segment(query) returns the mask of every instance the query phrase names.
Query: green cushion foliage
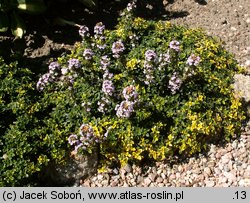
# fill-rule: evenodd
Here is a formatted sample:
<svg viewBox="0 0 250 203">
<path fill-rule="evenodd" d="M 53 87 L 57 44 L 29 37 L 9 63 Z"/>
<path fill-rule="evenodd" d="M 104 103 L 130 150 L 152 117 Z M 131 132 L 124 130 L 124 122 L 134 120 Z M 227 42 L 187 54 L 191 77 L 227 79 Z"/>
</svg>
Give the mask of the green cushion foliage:
<svg viewBox="0 0 250 203">
<path fill-rule="evenodd" d="M 133 7 L 125 11 L 115 30 L 105 30 L 103 23 L 99 23 L 94 27 L 95 36 L 91 37 L 88 32 L 88 27 L 82 26 L 79 31 L 83 39 L 69 55 L 58 59 L 58 69 L 62 70 L 54 81 L 41 87 L 45 97 L 49 99 L 53 106 L 51 121 L 54 125 L 55 132 L 61 131 L 68 132 L 63 136 L 69 136 L 69 142 L 77 153 L 91 153 L 94 149 L 98 148 L 100 155 L 100 162 L 103 167 L 115 162 L 123 165 L 129 161 L 141 160 L 146 157 L 159 161 L 175 155 L 189 156 L 206 149 L 209 143 L 215 143 L 222 140 L 228 140 L 234 135 L 239 133 L 244 116 L 239 98 L 234 95 L 232 87 L 234 73 L 241 71 L 236 61 L 222 46 L 220 42 L 214 38 L 207 36 L 202 30 L 173 25 L 169 22 L 156 21 L 149 21 L 133 16 Z"/>
<path fill-rule="evenodd" d="M 43 103 L 39 101 L 40 96 L 36 88 L 37 77 L 28 69 L 20 67 L 16 61 L 7 65 L 1 57 L 0 60 L 0 135 L 0 186 L 23 186 L 34 185 L 37 180 L 38 174 L 50 160 L 60 160 L 60 158 L 66 159 L 66 154 L 63 149 L 67 149 L 66 144 L 62 147 L 61 143 L 66 143 L 58 134 L 52 135 L 50 130 L 51 126 L 46 123 L 49 112 L 46 102 Z"/>
<path fill-rule="evenodd" d="M 114 30 L 106 30 L 102 23 L 98 23 L 94 29 L 94 36 L 90 36 L 88 28 L 83 25 L 78 32 L 83 38 L 82 42 L 78 43 L 72 53 L 59 58 L 57 62 L 51 62 L 48 73 L 41 76 L 37 83 L 35 76 L 29 70 L 18 67 L 17 63 L 5 64 L 3 60 L 0 61 L 0 117 L 1 147 L 0 186 L 14 186 L 33 185 L 31 181 L 51 162 L 64 163 L 72 152 L 85 155 L 98 151 L 99 155 L 100 167 L 106 167 L 113 163 L 123 165 L 129 162 L 134 162 L 149 158 L 158 161 L 164 160 L 175 155 L 189 156 L 201 152 L 207 148 L 209 143 L 217 143 L 218 141 L 229 140 L 240 132 L 242 122 L 245 118 L 240 100 L 234 93 L 232 86 L 234 74 L 241 70 L 236 61 L 222 46 L 220 41 L 205 34 L 202 30 L 173 25 L 169 22 L 155 21 L 149 21 L 133 16 L 133 4 L 124 12 L 118 24 Z"/>
</svg>

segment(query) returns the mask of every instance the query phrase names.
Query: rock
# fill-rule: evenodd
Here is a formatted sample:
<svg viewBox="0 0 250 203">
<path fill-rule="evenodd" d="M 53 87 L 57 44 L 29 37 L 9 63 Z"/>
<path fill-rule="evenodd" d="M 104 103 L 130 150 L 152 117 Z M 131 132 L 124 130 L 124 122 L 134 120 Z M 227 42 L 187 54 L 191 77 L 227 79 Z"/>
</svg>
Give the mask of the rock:
<svg viewBox="0 0 250 203">
<path fill-rule="evenodd" d="M 243 179 L 241 183 L 242 185 L 239 186 L 250 187 L 250 179 Z"/>
<path fill-rule="evenodd" d="M 157 176 L 157 173 L 150 173 L 148 176 L 152 182 L 154 182 Z"/>
<path fill-rule="evenodd" d="M 207 164 L 208 168 L 209 166 L 210 168 L 215 166 L 216 165 L 215 161 L 209 161 Z"/>
<path fill-rule="evenodd" d="M 216 158 L 219 159 L 221 158 L 221 155 L 218 151 L 215 155 Z"/>
<path fill-rule="evenodd" d="M 245 63 L 246 66 L 250 66 L 250 60 L 247 60 Z"/>
<path fill-rule="evenodd" d="M 221 159 L 222 164 L 227 164 L 230 160 L 230 158 L 226 156 L 223 156 Z"/>
<path fill-rule="evenodd" d="M 164 180 L 166 177 L 165 173 L 161 173 L 161 176 Z"/>
<path fill-rule="evenodd" d="M 90 180 L 89 179 L 85 181 L 82 185 L 84 187 L 90 187 Z"/>
<path fill-rule="evenodd" d="M 138 177 L 137 175 L 136 182 L 138 185 L 142 183 L 144 179 L 143 178 L 143 177 L 139 175 Z"/>
<path fill-rule="evenodd" d="M 50 165 L 46 167 L 44 172 L 43 174 L 43 178 L 46 182 L 48 185 L 67 186 L 74 185 L 78 185 L 79 187 L 80 181 L 81 180 L 83 180 L 90 176 L 95 174 L 97 171 L 97 167 L 98 159 L 97 154 L 95 151 L 92 155 L 86 156 L 73 154 L 73 156 L 69 158 L 68 162 L 64 165 L 59 165 L 52 163 Z"/>
<path fill-rule="evenodd" d="M 100 180 L 104 179 L 103 178 L 103 175 L 99 174 L 98 176 L 97 174 L 97 179 Z"/>
<path fill-rule="evenodd" d="M 110 187 L 117 187 L 119 182 L 118 180 L 113 180 L 115 181 L 112 181 L 110 185 L 112 186 Z"/>
<path fill-rule="evenodd" d="M 229 182 L 233 182 L 236 181 L 236 177 L 233 173 L 229 172 L 224 172 L 223 175 L 227 178 Z"/>
<path fill-rule="evenodd" d="M 119 175 L 114 175 L 116 176 L 112 176 L 111 179 L 115 180 L 116 178 L 117 180 L 121 178 L 121 176 Z"/>
<path fill-rule="evenodd" d="M 114 170 L 113 168 L 113 173 L 116 175 L 120 174 L 119 173 L 119 171 L 116 167 Z"/>
<path fill-rule="evenodd" d="M 157 183 L 163 183 L 164 179 L 162 177 L 158 177 L 156 180 Z"/>
<path fill-rule="evenodd" d="M 243 175 L 244 178 L 250 178 L 250 171 L 245 171 Z"/>
<path fill-rule="evenodd" d="M 164 187 L 165 186 L 164 183 L 158 183 L 158 187 Z"/>
<path fill-rule="evenodd" d="M 221 174 L 221 170 L 218 168 L 214 168 L 214 173 L 217 175 Z"/>
<path fill-rule="evenodd" d="M 213 181 L 208 181 L 210 180 L 206 181 L 205 182 L 205 186 L 208 187 L 214 187 L 215 186 L 215 182 Z"/>
<path fill-rule="evenodd" d="M 183 168 L 180 164 L 178 167 L 178 171 L 181 173 L 185 170 Z"/>
<path fill-rule="evenodd" d="M 107 187 L 109 185 L 109 181 L 108 180 L 104 180 L 101 182 L 102 186 Z"/>
<path fill-rule="evenodd" d="M 204 168 L 204 173 L 208 176 L 210 176 L 212 173 L 211 169 L 209 167 L 205 167 L 207 168 Z"/>
<path fill-rule="evenodd" d="M 151 183 L 152 182 L 149 177 L 145 177 L 147 178 L 144 178 L 143 185 L 144 183 L 144 186 L 148 187 Z"/>
<path fill-rule="evenodd" d="M 127 173 L 131 173 L 132 172 L 132 168 L 130 164 L 126 164 L 123 168 Z"/>
<path fill-rule="evenodd" d="M 171 181 L 176 180 L 176 178 L 175 174 L 171 174 L 169 177 L 170 182 Z M 161 177 L 164 179 L 166 178 Z"/>
</svg>

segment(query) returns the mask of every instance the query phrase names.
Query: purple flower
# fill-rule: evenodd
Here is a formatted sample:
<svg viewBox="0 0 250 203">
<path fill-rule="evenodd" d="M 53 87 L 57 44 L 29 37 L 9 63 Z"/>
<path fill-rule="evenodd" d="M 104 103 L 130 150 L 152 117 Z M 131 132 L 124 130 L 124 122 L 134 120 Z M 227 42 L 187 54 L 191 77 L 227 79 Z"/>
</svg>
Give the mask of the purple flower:
<svg viewBox="0 0 250 203">
<path fill-rule="evenodd" d="M 130 3 L 128 3 L 127 7 L 127 11 L 130 12 L 136 8 L 136 0 L 135 0 Z"/>
<path fill-rule="evenodd" d="M 133 85 L 129 85 L 131 86 L 128 86 L 124 88 L 122 94 L 123 92 L 123 97 L 127 100 L 131 100 L 133 101 L 137 99 L 138 98 L 138 94 L 135 87 Z"/>
<path fill-rule="evenodd" d="M 125 49 L 124 45 L 121 40 L 114 42 L 112 46 L 112 53 L 115 55 L 112 55 L 116 58 L 119 58 L 120 55 Z"/>
<path fill-rule="evenodd" d="M 145 60 L 149 62 L 152 62 L 150 61 L 155 62 L 156 62 L 157 58 L 157 57 L 156 53 L 152 50 L 147 50 L 145 53 Z"/>
<path fill-rule="evenodd" d="M 100 64 L 101 62 L 101 69 L 106 70 L 107 68 L 110 64 L 110 60 L 107 55 L 103 56 L 101 58 Z"/>
<path fill-rule="evenodd" d="M 68 137 L 68 141 L 70 145 L 74 145 L 79 141 L 77 135 L 73 134 Z"/>
<path fill-rule="evenodd" d="M 200 57 L 193 54 L 191 54 L 187 60 L 187 62 L 185 62 L 191 66 L 193 65 L 196 66 L 198 65 L 200 61 Z"/>
<path fill-rule="evenodd" d="M 100 22 L 96 24 L 94 28 L 94 33 L 97 35 L 103 35 L 105 29 L 105 25 L 101 22 Z"/>
<path fill-rule="evenodd" d="M 36 86 L 39 91 L 41 91 L 45 88 L 48 83 L 50 83 L 54 82 L 56 78 L 53 74 L 49 73 L 45 73 L 47 74 L 42 75 L 39 79 Z"/>
<path fill-rule="evenodd" d="M 179 50 L 180 52 L 180 42 L 175 40 L 173 40 L 172 42 L 171 40 L 169 47 L 174 50 L 178 52 Z"/>
<path fill-rule="evenodd" d="M 74 149 L 77 153 L 78 151 L 78 150 L 82 148 L 84 150 L 86 150 L 86 146 L 83 146 L 85 145 L 81 142 L 79 142 L 79 144 L 75 146 L 75 149 Z"/>
<path fill-rule="evenodd" d="M 121 104 L 117 105 L 115 109 L 116 111 L 116 115 L 120 118 L 129 118 L 134 110 L 134 103 L 129 101 L 122 101 Z"/>
<path fill-rule="evenodd" d="M 67 68 L 62 68 L 61 70 L 61 74 L 64 75 L 66 75 L 69 71 L 70 70 L 66 67 Z"/>
<path fill-rule="evenodd" d="M 102 97 L 100 101 L 98 101 L 97 105 L 98 103 L 98 111 L 103 113 L 109 109 L 107 108 L 111 102 L 107 98 L 103 97 Z"/>
<path fill-rule="evenodd" d="M 113 96 L 112 95 L 114 91 L 114 86 L 112 81 L 108 80 L 105 80 L 103 81 L 102 90 L 104 93 L 105 94 L 109 96 Z"/>
<path fill-rule="evenodd" d="M 90 125 L 86 124 L 82 124 L 80 127 L 80 135 L 82 136 L 86 136 L 88 134 L 93 134 L 93 129 Z"/>
<path fill-rule="evenodd" d="M 94 54 L 92 50 L 90 49 L 85 49 L 83 53 L 83 57 L 84 56 L 86 60 L 91 60 L 93 58 Z"/>
<path fill-rule="evenodd" d="M 89 32 L 89 28 L 87 26 L 83 25 L 84 26 L 80 26 L 79 33 L 79 35 L 83 37 L 84 38 L 85 37 L 89 37 L 90 36 Z"/>
<path fill-rule="evenodd" d="M 49 72 L 53 74 L 57 72 L 59 69 L 60 71 L 60 66 L 58 62 L 51 62 L 49 65 Z"/>
<path fill-rule="evenodd" d="M 103 75 L 103 79 L 109 80 L 113 78 L 113 73 L 111 73 L 107 70 L 106 69 Z"/>
<path fill-rule="evenodd" d="M 180 78 L 178 77 L 176 71 L 172 76 L 169 81 L 168 87 L 173 95 L 174 94 L 175 94 L 177 90 L 179 90 L 182 84 L 182 82 Z"/>
<path fill-rule="evenodd" d="M 68 61 L 68 65 L 69 69 L 72 69 L 73 67 L 78 68 L 82 67 L 81 66 L 81 65 L 78 59 L 72 58 L 74 59 L 69 59 Z"/>
<path fill-rule="evenodd" d="M 170 61 L 171 57 L 169 53 L 169 50 L 167 53 L 161 54 L 160 55 L 159 61 L 160 63 L 165 65 L 166 64 L 172 62 Z"/>
</svg>

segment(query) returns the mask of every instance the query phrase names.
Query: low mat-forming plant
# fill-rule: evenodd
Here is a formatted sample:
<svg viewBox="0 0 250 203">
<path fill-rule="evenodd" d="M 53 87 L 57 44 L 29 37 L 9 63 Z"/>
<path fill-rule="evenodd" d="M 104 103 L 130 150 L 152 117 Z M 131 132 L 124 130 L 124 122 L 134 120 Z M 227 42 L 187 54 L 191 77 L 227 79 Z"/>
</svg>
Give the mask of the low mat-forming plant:
<svg viewBox="0 0 250 203">
<path fill-rule="evenodd" d="M 149 157 L 158 161 L 177 154 L 188 156 L 206 149 L 209 143 L 224 139 L 228 140 L 239 132 L 244 115 L 241 109 L 241 103 L 232 90 L 233 76 L 240 69 L 232 56 L 221 45 L 219 41 L 206 35 L 202 30 L 173 25 L 169 22 L 149 21 L 133 16 L 135 3 L 130 3 L 124 12 L 115 30 L 106 30 L 104 25 L 100 22 L 94 28 L 94 37 L 90 36 L 87 26 L 82 26 L 79 31 L 83 40 L 70 55 L 59 59 L 50 66 L 50 71 L 41 77 L 37 85 L 38 89 L 43 92 L 46 98 L 52 98 L 51 102 L 54 106 L 52 114 L 59 130 L 68 126 L 69 143 L 77 153 L 90 153 L 98 147 L 101 158 L 101 163 L 105 165 L 114 161 L 123 164 L 129 161 L 138 160 Z"/>
<path fill-rule="evenodd" d="M 90 35 L 88 26 L 81 26 L 79 33 L 82 37 L 82 41 L 78 43 L 72 53 L 59 58 L 55 61 L 50 63 L 48 72 L 42 75 L 35 84 L 33 74 L 28 70 L 18 68 L 16 64 L 5 65 L 1 60 L 0 69 L 0 106 L 1 120 L 0 124 L 1 138 L 1 186 L 14 185 L 18 186 L 30 184 L 30 178 L 35 177 L 51 162 L 64 163 L 70 155 L 87 155 L 98 152 L 99 156 L 100 166 L 104 168 L 114 163 L 122 165 L 128 162 L 133 162 L 149 159 L 158 161 L 168 159 L 175 155 L 188 156 L 201 152 L 207 148 L 208 144 L 230 139 L 239 134 L 244 115 L 239 97 L 235 94 L 232 87 L 234 74 L 241 70 L 236 61 L 222 46 L 219 41 L 206 35 L 202 30 L 173 25 L 169 22 L 155 21 L 148 21 L 134 16 L 135 3 L 130 3 L 124 12 L 118 24 L 114 30 L 107 30 L 102 22 L 97 23 L 94 29 L 94 36 Z"/>
</svg>

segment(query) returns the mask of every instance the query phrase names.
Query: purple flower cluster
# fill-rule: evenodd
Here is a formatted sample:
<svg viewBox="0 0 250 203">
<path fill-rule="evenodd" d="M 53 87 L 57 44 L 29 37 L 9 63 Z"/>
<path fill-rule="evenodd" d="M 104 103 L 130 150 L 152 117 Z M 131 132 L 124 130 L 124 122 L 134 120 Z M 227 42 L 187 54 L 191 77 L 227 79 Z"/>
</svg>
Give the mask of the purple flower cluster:
<svg viewBox="0 0 250 203">
<path fill-rule="evenodd" d="M 91 60 L 93 58 L 94 54 L 94 52 L 90 49 L 85 49 L 83 53 L 84 58 L 87 60 Z"/>
<path fill-rule="evenodd" d="M 175 40 L 174 40 L 172 41 L 171 41 L 169 45 L 170 49 L 172 49 L 176 51 L 177 52 L 181 51 L 180 50 L 180 42 Z"/>
<path fill-rule="evenodd" d="M 125 100 L 127 101 L 122 101 L 121 103 L 117 105 L 115 109 L 116 111 L 116 115 L 120 118 L 129 118 L 134 110 L 134 103 L 130 101 Z"/>
<path fill-rule="evenodd" d="M 52 62 L 51 64 L 50 62 L 49 68 L 49 72 L 41 76 L 38 81 L 36 86 L 39 91 L 42 91 L 49 83 L 53 83 L 54 82 L 57 80 L 59 75 L 60 75 L 60 71 L 61 67 L 57 62 Z"/>
<path fill-rule="evenodd" d="M 136 2 L 138 1 L 134 0 L 130 3 L 128 3 L 127 7 L 127 11 L 130 12 L 136 8 Z"/>
<path fill-rule="evenodd" d="M 122 101 L 120 104 L 116 105 L 115 111 L 116 109 L 116 115 L 120 118 L 129 118 L 134 111 L 134 107 L 138 101 L 138 94 L 136 90 L 135 86 L 131 85 L 126 87 L 125 87 L 122 92 L 123 96 L 125 99 L 125 101 Z"/>
<path fill-rule="evenodd" d="M 97 104 L 98 106 L 98 111 L 103 113 L 108 110 L 108 107 L 110 104 L 111 103 L 110 100 L 104 97 L 102 97 L 100 101 L 99 100 Z"/>
<path fill-rule="evenodd" d="M 159 62 L 159 70 L 160 70 L 165 66 L 170 63 L 171 63 L 171 57 L 169 53 L 169 50 L 167 53 L 161 54 L 160 53 Z"/>
<path fill-rule="evenodd" d="M 78 136 L 74 134 L 73 134 L 68 137 L 68 141 L 71 146 L 73 145 L 77 145 L 79 141 Z"/>
<path fill-rule="evenodd" d="M 79 149 L 81 149 L 86 150 L 88 146 L 95 142 L 98 142 L 98 140 L 94 134 L 93 128 L 90 125 L 86 124 L 82 124 L 79 131 L 80 136 L 73 134 L 68 137 L 68 141 L 71 146 L 75 146 L 75 150 L 77 153 Z"/>
<path fill-rule="evenodd" d="M 78 59 L 72 58 L 73 59 L 69 59 L 68 62 L 68 67 L 70 70 L 74 68 L 80 68 L 81 66 L 81 65 Z"/>
<path fill-rule="evenodd" d="M 103 56 L 101 58 L 100 64 L 101 64 L 100 68 L 103 70 L 107 70 L 107 69 L 110 64 L 110 60 L 107 55 Z"/>
<path fill-rule="evenodd" d="M 138 94 L 136 90 L 135 86 L 131 85 L 126 87 L 125 87 L 122 92 L 123 96 L 125 99 L 125 100 L 130 101 L 136 101 L 138 98 Z"/>
<path fill-rule="evenodd" d="M 68 62 L 68 67 L 63 67 L 61 70 L 61 74 L 62 76 L 60 77 L 61 85 L 68 84 L 70 89 L 71 89 L 73 84 L 74 84 L 75 79 L 78 77 L 77 70 L 78 69 L 81 67 L 80 61 L 78 59 L 72 58 L 74 59 L 69 59 Z"/>
<path fill-rule="evenodd" d="M 118 58 L 119 58 L 121 53 L 125 50 L 125 47 L 121 40 L 114 42 L 112 46 L 112 49 L 113 57 Z"/>
<path fill-rule="evenodd" d="M 148 85 L 153 82 L 154 78 L 155 78 L 154 75 L 154 69 L 155 69 L 158 58 L 156 53 L 154 52 L 156 51 L 151 50 L 147 50 L 145 53 L 145 57 L 144 68 L 143 73 L 145 74 L 146 80 L 143 82 Z"/>
<path fill-rule="evenodd" d="M 109 80 L 112 79 L 114 74 L 109 72 L 110 71 L 106 70 L 105 71 L 103 75 L 103 79 L 105 80 Z"/>
<path fill-rule="evenodd" d="M 187 64 L 191 66 L 194 65 L 192 66 L 197 66 L 198 65 L 200 61 L 200 57 L 193 54 L 191 54 L 187 60 Z"/>
<path fill-rule="evenodd" d="M 60 71 L 61 68 L 58 62 L 51 62 L 49 65 L 49 73 L 51 74 L 58 75 Z"/>
<path fill-rule="evenodd" d="M 94 28 L 95 38 L 99 38 L 98 37 L 103 35 L 104 34 L 105 26 L 102 22 L 100 22 L 96 24 Z"/>
<path fill-rule="evenodd" d="M 104 36 L 105 26 L 102 22 L 100 22 L 96 24 L 94 28 L 94 38 L 96 39 L 96 43 L 92 43 L 92 47 L 96 47 L 101 50 L 104 50 L 105 49 L 107 45 L 106 46 L 105 41 L 106 37 Z"/>
<path fill-rule="evenodd" d="M 157 56 L 155 52 L 156 51 L 151 50 L 147 50 L 145 53 L 145 60 L 148 62 L 156 62 L 157 60 Z"/>
<path fill-rule="evenodd" d="M 177 90 L 179 90 L 182 84 L 182 80 L 178 77 L 176 72 L 174 73 L 173 74 L 169 81 L 168 87 L 170 90 L 172 94 L 175 94 Z"/>
<path fill-rule="evenodd" d="M 87 26 L 83 25 L 84 26 L 80 26 L 79 33 L 80 36 L 84 38 L 87 37 L 91 36 L 90 35 L 89 32 L 89 28 Z"/>
<path fill-rule="evenodd" d="M 102 86 L 102 90 L 106 96 L 112 96 L 114 92 L 115 88 L 112 81 L 110 80 L 104 80 Z"/>
</svg>

